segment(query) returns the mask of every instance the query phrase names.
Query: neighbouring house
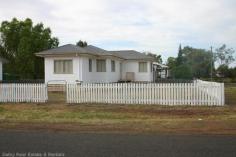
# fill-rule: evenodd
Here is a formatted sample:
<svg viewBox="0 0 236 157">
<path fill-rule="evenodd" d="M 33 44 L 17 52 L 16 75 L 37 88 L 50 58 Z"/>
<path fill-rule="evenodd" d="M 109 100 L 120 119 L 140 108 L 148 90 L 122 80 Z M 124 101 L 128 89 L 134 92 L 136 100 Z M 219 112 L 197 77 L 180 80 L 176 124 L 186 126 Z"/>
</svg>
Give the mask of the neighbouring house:
<svg viewBox="0 0 236 157">
<path fill-rule="evenodd" d="M 36 55 L 40 57 L 44 57 L 45 63 L 45 83 L 55 81 L 65 81 L 68 83 L 84 82 L 85 83 L 106 83 L 122 81 L 149 82 L 153 82 L 153 75 L 152 66 L 153 58 L 142 53 L 132 50 L 113 51 L 109 51 L 90 45 L 83 47 L 75 46 L 77 45 L 68 44 L 66 45 L 36 53 Z"/>
<path fill-rule="evenodd" d="M 4 80 L 3 79 L 3 63 L 6 63 L 8 61 L 5 59 L 0 57 L 0 81 Z"/>
</svg>

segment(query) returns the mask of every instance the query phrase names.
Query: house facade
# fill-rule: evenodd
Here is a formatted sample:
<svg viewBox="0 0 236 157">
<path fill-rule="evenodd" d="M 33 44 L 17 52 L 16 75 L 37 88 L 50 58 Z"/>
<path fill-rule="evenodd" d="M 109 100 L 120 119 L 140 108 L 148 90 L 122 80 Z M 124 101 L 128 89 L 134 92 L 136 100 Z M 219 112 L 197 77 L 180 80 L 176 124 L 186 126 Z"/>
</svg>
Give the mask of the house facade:
<svg viewBox="0 0 236 157">
<path fill-rule="evenodd" d="M 68 83 L 84 82 L 85 83 L 108 83 L 122 81 L 149 82 L 153 82 L 153 77 L 152 66 L 153 58 L 139 52 L 131 50 L 115 51 L 107 51 L 97 47 L 90 45 L 83 47 L 76 46 L 76 45 L 69 44 L 37 53 L 36 56 L 44 57 L 45 63 L 45 83 L 52 82 L 57 82 L 64 81 Z"/>
</svg>

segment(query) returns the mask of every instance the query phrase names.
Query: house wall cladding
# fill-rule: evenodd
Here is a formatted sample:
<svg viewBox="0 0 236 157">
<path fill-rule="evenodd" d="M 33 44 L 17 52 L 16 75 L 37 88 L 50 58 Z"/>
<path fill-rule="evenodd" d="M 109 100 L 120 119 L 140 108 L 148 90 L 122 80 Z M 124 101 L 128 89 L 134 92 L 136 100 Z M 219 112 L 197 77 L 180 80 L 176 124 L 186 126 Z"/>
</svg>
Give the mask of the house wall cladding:
<svg viewBox="0 0 236 157">
<path fill-rule="evenodd" d="M 75 83 L 76 80 L 88 83 L 96 83 L 100 82 L 103 83 L 116 82 L 121 79 L 120 78 L 120 61 L 118 60 L 114 60 L 115 61 L 115 72 L 111 72 L 111 60 L 113 60 L 113 59 L 106 59 L 106 72 L 97 72 L 96 63 L 96 58 L 82 57 L 77 56 L 79 57 L 57 57 L 45 58 L 45 83 L 51 82 L 55 81 L 53 82 L 59 83 L 56 81 L 60 80 L 64 80 L 68 83 Z M 73 62 L 73 74 L 55 74 L 54 71 L 54 60 L 58 60 L 59 59 L 71 59 Z M 89 59 L 92 59 L 92 72 L 89 72 Z"/>
<path fill-rule="evenodd" d="M 152 83 L 148 84 L 135 84 L 131 83 L 119 84 L 115 83 L 109 84 L 83 84 L 79 85 L 73 84 L 67 84 L 67 103 L 100 103 L 123 104 L 146 104 L 169 105 L 188 105 L 195 106 L 199 105 L 216 106 L 223 106 L 225 102 L 224 101 L 224 84 L 220 83 L 213 83 L 198 81 L 193 82 L 195 83 L 183 83 L 161 84 L 156 84 Z"/>
<path fill-rule="evenodd" d="M 151 62 L 147 60 L 147 72 L 139 72 L 139 61 L 122 61 L 116 58 L 101 58 L 82 56 L 79 56 L 75 57 L 51 57 L 45 58 L 45 83 L 51 82 L 60 83 L 57 81 L 63 80 L 67 82 L 68 83 L 74 83 L 78 81 L 80 81 L 86 83 L 108 83 L 117 82 L 122 79 L 126 81 L 126 73 L 129 72 L 133 72 L 135 76 L 135 80 L 133 81 L 138 81 L 149 82 L 153 81 L 153 74 L 150 66 Z M 71 74 L 55 74 L 54 71 L 54 60 L 68 60 L 68 59 L 73 61 L 73 73 Z M 97 72 L 96 61 L 96 59 L 105 59 L 106 63 L 106 72 Z M 115 61 L 115 72 L 112 72 L 111 67 L 111 61 Z M 89 59 L 93 60 L 92 61 L 92 72 L 89 72 Z"/>
</svg>

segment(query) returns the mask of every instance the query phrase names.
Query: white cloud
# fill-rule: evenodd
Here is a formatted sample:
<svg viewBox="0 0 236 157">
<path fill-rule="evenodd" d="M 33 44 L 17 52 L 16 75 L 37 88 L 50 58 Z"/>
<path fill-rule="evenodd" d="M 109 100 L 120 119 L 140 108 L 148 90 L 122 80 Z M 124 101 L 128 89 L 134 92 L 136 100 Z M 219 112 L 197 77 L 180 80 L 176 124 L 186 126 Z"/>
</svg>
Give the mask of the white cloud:
<svg viewBox="0 0 236 157">
<path fill-rule="evenodd" d="M 156 52 L 161 52 L 165 57 L 175 55 L 178 47 L 178 43 L 189 44 L 197 47 L 208 48 L 212 45 L 216 47 L 223 43 L 235 48 L 236 40 L 236 13 L 235 9 L 236 3 L 234 0 L 148 0 L 94 0 L 42 0 L 34 1 L 28 0 L 24 1 L 16 0 L 10 0 L 6 1 L 0 0 L 0 20 L 9 20 L 13 17 L 24 18 L 29 17 L 37 22 L 41 21 L 52 29 L 54 35 L 59 37 L 62 44 L 69 43 L 74 43 L 80 39 L 86 40 L 92 44 L 94 43 L 105 46 L 102 48 L 128 49 L 146 50 Z M 110 43 L 107 41 L 126 41 L 131 44 L 104 45 L 104 43 Z"/>
</svg>

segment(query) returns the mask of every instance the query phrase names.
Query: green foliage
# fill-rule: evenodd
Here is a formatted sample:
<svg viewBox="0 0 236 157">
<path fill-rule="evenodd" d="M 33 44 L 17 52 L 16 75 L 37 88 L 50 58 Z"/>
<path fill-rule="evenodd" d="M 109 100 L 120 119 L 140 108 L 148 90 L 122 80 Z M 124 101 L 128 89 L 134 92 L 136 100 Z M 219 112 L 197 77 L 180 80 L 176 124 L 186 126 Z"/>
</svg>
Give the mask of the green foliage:
<svg viewBox="0 0 236 157">
<path fill-rule="evenodd" d="M 169 66 L 171 73 L 172 77 L 179 78 L 192 78 L 209 77 L 211 73 L 211 65 L 213 61 L 212 59 L 213 59 L 211 52 L 203 49 L 198 49 L 187 46 L 182 49 L 180 44 L 180 46 L 178 56 L 177 58 L 170 57 L 167 61 L 167 65 Z"/>
<path fill-rule="evenodd" d="M 176 65 L 178 66 L 184 64 L 184 61 L 182 48 L 181 43 L 179 47 L 178 57 L 176 59 Z"/>
<path fill-rule="evenodd" d="M 220 65 L 217 70 L 218 73 L 223 77 L 236 78 L 236 67 L 232 68 L 229 68 L 229 66 L 224 64 L 222 65 Z"/>
<path fill-rule="evenodd" d="M 171 69 L 175 68 L 176 66 L 176 58 L 172 57 L 169 57 L 167 60 L 167 66 Z"/>
<path fill-rule="evenodd" d="M 233 56 L 235 52 L 235 50 L 231 48 L 227 48 L 225 44 L 223 45 L 219 48 L 216 49 L 215 57 L 219 64 L 222 65 L 227 65 L 227 66 L 233 62 L 235 61 L 235 57 Z"/>
<path fill-rule="evenodd" d="M 86 47 L 87 46 L 87 42 L 86 41 L 78 40 L 80 41 L 76 43 L 76 45 L 82 47 Z"/>
<path fill-rule="evenodd" d="M 189 67 L 191 67 L 193 73 L 193 77 L 199 78 L 200 77 L 210 77 L 211 71 L 211 65 L 213 61 L 212 53 L 203 49 L 197 49 L 189 47 L 185 47 L 183 50 L 183 53 L 185 57 L 186 63 Z M 213 66 L 214 68 L 214 65 Z"/>
<path fill-rule="evenodd" d="M 161 55 L 159 55 L 149 52 L 144 53 L 147 54 L 149 56 L 154 58 L 155 60 L 155 62 L 162 64 L 162 59 Z"/>
<path fill-rule="evenodd" d="M 177 66 L 172 69 L 172 77 L 179 79 L 191 79 L 193 78 L 193 74 L 191 69 L 188 65 L 185 64 Z"/>
<path fill-rule="evenodd" d="M 2 21 L 0 29 L 0 55 L 8 60 L 8 63 L 4 65 L 4 73 L 20 76 L 20 79 L 26 79 L 43 78 L 44 74 L 44 67 L 43 62 L 44 64 L 43 58 L 36 57 L 34 53 L 39 52 L 43 50 L 53 48 L 58 46 L 59 42 L 57 38 L 51 37 L 51 32 L 50 28 L 44 28 L 43 24 L 41 23 L 34 25 L 33 24 L 32 20 L 28 18 L 23 21 L 20 21 L 13 17 L 12 21 Z"/>
</svg>

